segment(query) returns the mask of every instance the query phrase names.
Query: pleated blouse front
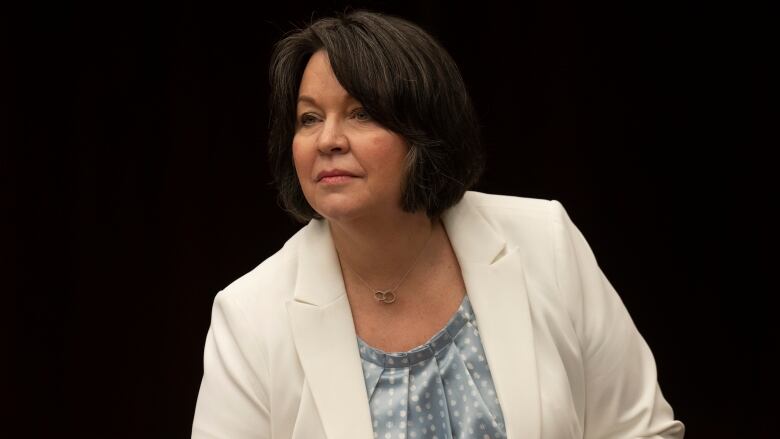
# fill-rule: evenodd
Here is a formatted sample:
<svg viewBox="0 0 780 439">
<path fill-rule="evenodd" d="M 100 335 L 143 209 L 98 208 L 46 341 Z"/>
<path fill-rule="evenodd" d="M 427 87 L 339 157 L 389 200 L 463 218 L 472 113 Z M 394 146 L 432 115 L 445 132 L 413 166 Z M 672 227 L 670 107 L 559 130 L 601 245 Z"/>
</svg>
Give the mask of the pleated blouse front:
<svg viewBox="0 0 780 439">
<path fill-rule="evenodd" d="M 476 319 L 466 294 L 459 308 L 446 325 L 426 343 L 406 352 L 387 353 L 372 347 L 358 336 L 358 341 L 373 423 L 374 437 L 380 439 L 393 439 L 506 438 L 505 424 L 479 334 Z"/>
</svg>

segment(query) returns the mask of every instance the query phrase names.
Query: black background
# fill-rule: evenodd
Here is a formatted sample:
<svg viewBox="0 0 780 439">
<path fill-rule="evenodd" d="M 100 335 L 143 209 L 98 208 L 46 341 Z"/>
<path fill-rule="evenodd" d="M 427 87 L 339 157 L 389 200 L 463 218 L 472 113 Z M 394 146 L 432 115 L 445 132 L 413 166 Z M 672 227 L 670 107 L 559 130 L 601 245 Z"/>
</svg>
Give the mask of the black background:
<svg viewBox="0 0 780 439">
<path fill-rule="evenodd" d="M 202 371 L 202 353 L 214 294 L 274 252 L 300 227 L 278 208 L 265 161 L 268 82 L 266 70 L 272 43 L 292 27 L 352 5 L 396 14 L 416 22 L 436 36 L 458 62 L 480 116 L 489 159 L 486 175 L 476 190 L 561 201 L 586 238 L 656 356 L 661 389 L 692 437 L 769 437 L 769 424 L 776 420 L 776 375 L 768 354 L 778 349 L 771 298 L 779 290 L 768 281 L 776 263 L 776 166 L 769 158 L 777 145 L 777 101 L 769 97 L 777 76 L 769 62 L 778 55 L 770 27 L 777 17 L 756 8 L 727 9 L 681 2 L 592 2 L 540 1 L 519 3 L 363 2 L 229 3 L 58 3 L 6 7 L 4 15 L 0 175 L 3 228 L 0 243 L 5 303 L 3 335 L 10 337 L 10 366 L 0 391 L 10 397 L 9 425 L 21 437 L 188 437 Z"/>
</svg>

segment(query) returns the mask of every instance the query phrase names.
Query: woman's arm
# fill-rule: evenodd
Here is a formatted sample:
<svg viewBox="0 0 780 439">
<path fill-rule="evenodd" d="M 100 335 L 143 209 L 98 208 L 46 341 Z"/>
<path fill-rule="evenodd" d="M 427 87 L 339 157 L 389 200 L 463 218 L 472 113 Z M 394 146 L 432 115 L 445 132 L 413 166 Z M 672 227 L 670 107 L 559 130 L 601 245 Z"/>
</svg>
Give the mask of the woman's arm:
<svg viewBox="0 0 780 439">
<path fill-rule="evenodd" d="M 684 424 L 674 419 L 673 410 L 664 398 L 658 385 L 654 358 L 647 344 L 638 331 L 620 298 L 599 267 L 593 253 L 584 237 L 570 219 L 560 202 L 552 200 L 556 243 L 556 265 L 558 285 L 567 302 L 580 341 L 586 382 L 585 438 L 593 439 L 610 438 L 683 438 Z"/>
<path fill-rule="evenodd" d="M 204 371 L 196 406 L 192 429 L 192 439 L 263 439 L 271 437 L 269 404 L 267 395 L 259 378 L 260 374 L 252 367 L 247 359 L 247 352 L 252 352 L 252 359 L 254 363 L 262 360 L 262 351 L 256 344 L 241 308 L 226 295 L 222 290 L 215 298 L 212 310 L 212 318 L 206 341 L 204 353 Z"/>
</svg>

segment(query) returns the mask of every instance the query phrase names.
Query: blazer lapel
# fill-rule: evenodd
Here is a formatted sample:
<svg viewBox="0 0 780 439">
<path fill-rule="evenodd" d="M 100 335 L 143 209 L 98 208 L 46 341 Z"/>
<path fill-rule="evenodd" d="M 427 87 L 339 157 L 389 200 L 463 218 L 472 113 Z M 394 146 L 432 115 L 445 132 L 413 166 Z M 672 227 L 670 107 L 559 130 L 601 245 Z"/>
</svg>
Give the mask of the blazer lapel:
<svg viewBox="0 0 780 439">
<path fill-rule="evenodd" d="M 469 202 L 467 194 L 463 201 L 446 212 L 442 219 L 459 262 L 469 298 L 475 312 L 481 338 L 505 420 L 508 438 L 539 438 L 541 417 L 539 389 L 531 319 L 522 262 L 516 249 L 508 248 L 505 241 Z"/>
<path fill-rule="evenodd" d="M 347 298 L 338 260 L 327 223 L 323 220 L 312 220 L 306 228 L 299 251 L 295 299 L 287 304 L 287 308 L 297 352 L 327 437 L 332 438 L 368 438 L 373 437 L 369 405 L 351 310 Z"/>
</svg>

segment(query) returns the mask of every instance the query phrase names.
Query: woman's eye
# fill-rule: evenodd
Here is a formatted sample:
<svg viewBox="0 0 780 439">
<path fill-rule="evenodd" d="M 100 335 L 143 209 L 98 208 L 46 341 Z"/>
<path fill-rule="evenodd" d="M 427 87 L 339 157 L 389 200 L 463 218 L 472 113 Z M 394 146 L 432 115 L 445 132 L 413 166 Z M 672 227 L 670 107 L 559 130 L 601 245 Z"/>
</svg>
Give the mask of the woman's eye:
<svg viewBox="0 0 780 439">
<path fill-rule="evenodd" d="M 300 121 L 301 125 L 307 126 L 316 121 L 316 118 L 315 118 L 309 114 L 305 114 L 300 117 Z"/>
<path fill-rule="evenodd" d="M 366 110 L 361 108 L 356 110 L 353 113 L 358 120 L 365 121 L 371 120 L 371 117 Z"/>
</svg>

